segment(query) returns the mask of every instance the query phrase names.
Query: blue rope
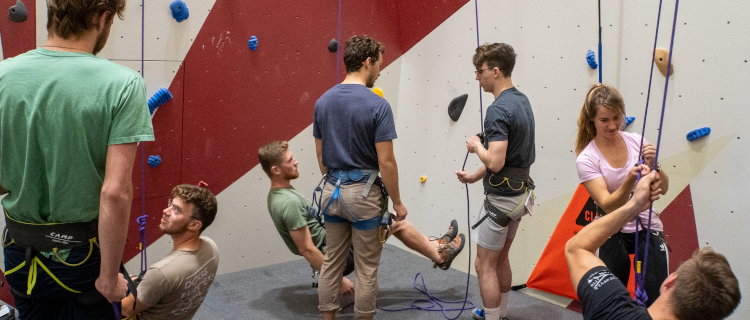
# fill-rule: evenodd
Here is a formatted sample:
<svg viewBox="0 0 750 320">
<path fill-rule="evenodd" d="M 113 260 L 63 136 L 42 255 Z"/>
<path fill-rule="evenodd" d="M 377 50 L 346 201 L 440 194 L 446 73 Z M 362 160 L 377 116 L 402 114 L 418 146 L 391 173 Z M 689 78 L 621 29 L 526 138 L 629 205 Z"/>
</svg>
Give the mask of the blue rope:
<svg viewBox="0 0 750 320">
<path fill-rule="evenodd" d="M 671 69 L 671 64 L 676 24 L 679 2 L 679 0 L 675 1 L 675 8 L 670 45 L 665 84 L 658 135 L 654 163 L 658 162 L 658 158 L 664 118 L 668 89 L 669 80 Z M 646 235 L 646 239 L 644 251 L 643 267 L 640 275 L 636 274 L 637 278 L 636 285 L 637 285 L 636 294 L 636 299 L 639 304 L 644 305 L 648 300 L 644 287 L 646 275 L 646 268 L 648 256 L 650 238 L 651 228 L 651 222 L 653 213 L 653 203 L 651 203 L 649 210 L 649 216 Z M 638 222 L 640 225 L 641 221 L 638 216 Z M 636 254 L 638 249 L 636 246 Z M 638 235 L 636 234 L 636 240 Z"/>
</svg>

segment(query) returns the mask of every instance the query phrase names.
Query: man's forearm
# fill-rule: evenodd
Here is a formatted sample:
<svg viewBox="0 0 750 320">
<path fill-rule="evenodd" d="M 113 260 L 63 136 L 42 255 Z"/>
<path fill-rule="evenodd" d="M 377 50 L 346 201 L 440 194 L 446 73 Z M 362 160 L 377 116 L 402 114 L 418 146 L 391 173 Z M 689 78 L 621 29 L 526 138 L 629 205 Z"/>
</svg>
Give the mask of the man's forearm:
<svg viewBox="0 0 750 320">
<path fill-rule="evenodd" d="M 314 270 L 319 271 L 321 270 L 324 257 L 322 252 L 316 248 L 308 250 L 302 251 L 300 253 L 306 260 Z"/>
<path fill-rule="evenodd" d="M 395 204 L 399 204 L 401 203 L 399 187 L 398 178 L 398 169 L 397 164 L 394 157 L 390 160 L 380 164 L 380 168 L 381 177 L 391 200 Z"/>
<path fill-rule="evenodd" d="M 101 258 L 100 277 L 112 282 L 116 282 L 118 275 L 121 262 L 126 241 L 132 200 L 132 187 L 123 187 L 118 190 L 106 191 L 103 189 L 100 200 L 99 229 L 99 242 L 101 250 Z"/>
<path fill-rule="evenodd" d="M 574 247 L 583 249 L 594 254 L 597 249 L 611 236 L 627 224 L 637 209 L 632 203 L 628 202 L 616 210 L 594 221 L 585 227 L 572 238 L 570 245 Z"/>
</svg>

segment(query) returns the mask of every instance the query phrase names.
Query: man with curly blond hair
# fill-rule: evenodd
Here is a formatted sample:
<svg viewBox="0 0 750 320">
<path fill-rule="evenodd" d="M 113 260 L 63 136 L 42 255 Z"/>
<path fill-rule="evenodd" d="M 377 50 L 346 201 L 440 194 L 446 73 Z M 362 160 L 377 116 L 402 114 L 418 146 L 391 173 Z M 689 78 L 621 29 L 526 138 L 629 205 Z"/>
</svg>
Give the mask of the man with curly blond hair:
<svg viewBox="0 0 750 320">
<path fill-rule="evenodd" d="M 173 187 L 170 203 L 163 213 L 159 226 L 160 230 L 172 238 L 173 248 L 171 253 L 149 267 L 138 287 L 137 303 L 133 309 L 134 298 L 131 294 L 122 301 L 122 311 L 124 316 L 131 317 L 138 315 L 138 319 L 145 320 L 154 319 L 191 320 L 203 301 L 215 277 L 219 262 L 219 255 L 217 247 L 213 240 L 200 234 L 214 221 L 217 211 L 217 200 L 202 182 L 199 186 L 184 184 Z"/>
<path fill-rule="evenodd" d="M 1 201 L 6 213 L 7 239 L 4 255 L 8 281 L 22 319 L 113 319 L 114 310 L 110 302 L 119 301 L 127 295 L 126 280 L 119 272 L 125 244 L 132 200 L 132 170 L 138 142 L 154 140 L 143 79 L 139 74 L 123 66 L 95 56 L 106 44 L 115 16 L 123 17 L 126 0 L 47 0 L 48 39 L 41 47 L 0 63 L 0 190 L 8 195 Z"/>
</svg>

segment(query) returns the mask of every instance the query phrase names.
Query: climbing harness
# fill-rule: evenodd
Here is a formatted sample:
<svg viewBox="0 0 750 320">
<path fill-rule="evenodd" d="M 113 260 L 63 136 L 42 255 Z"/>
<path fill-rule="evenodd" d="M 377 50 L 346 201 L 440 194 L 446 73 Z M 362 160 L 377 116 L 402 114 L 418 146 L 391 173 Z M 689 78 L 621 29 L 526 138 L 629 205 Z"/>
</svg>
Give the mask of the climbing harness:
<svg viewBox="0 0 750 320">
<path fill-rule="evenodd" d="M 388 194 L 382 181 L 378 176 L 378 170 L 372 169 L 359 169 L 345 170 L 333 169 L 326 173 L 323 177 L 313 193 L 313 204 L 307 208 L 308 215 L 312 215 L 324 227 L 325 222 L 336 223 L 347 222 L 347 219 L 337 216 L 327 214 L 329 206 L 335 202 L 339 202 L 352 220 L 352 226 L 359 230 L 371 230 L 376 228 L 380 228 L 380 240 L 382 244 L 387 238 L 392 221 L 392 217 L 388 211 Z M 382 195 L 380 210 L 380 216 L 365 220 L 361 220 L 354 216 L 349 210 L 341 197 L 341 186 L 353 184 L 364 183 L 364 190 L 362 194 L 363 198 L 367 197 L 373 185 L 378 184 Z M 327 183 L 333 184 L 335 188 L 324 208 L 322 205 L 322 193 Z"/>
<path fill-rule="evenodd" d="M 639 260 L 638 226 L 642 223 L 640 217 L 636 217 L 637 221 L 635 239 L 635 257 L 636 261 L 634 264 L 636 293 L 635 291 L 635 299 L 639 304 L 644 305 L 647 303 L 648 299 L 645 289 L 646 269 L 648 258 L 648 249 L 650 240 L 651 228 L 651 222 L 653 214 L 653 203 L 650 204 L 649 213 L 643 258 L 643 262 Z M 669 57 L 667 63 L 667 68 L 660 122 L 658 132 L 658 136 L 655 155 L 653 164 L 649 166 L 658 164 L 658 158 L 665 111 L 672 57 L 672 52 L 674 41 L 679 0 L 676 0 L 675 7 L 670 44 Z M 660 0 L 659 8 L 659 12 L 657 20 L 656 33 L 654 44 L 654 52 L 652 56 L 651 74 L 649 82 L 649 96 L 651 87 L 651 78 L 653 74 L 653 67 L 654 63 L 659 23 L 662 1 Z M 639 164 L 643 164 L 642 152 L 643 144 L 643 137 L 645 133 L 646 118 L 644 115 L 644 123 L 641 144 L 641 150 L 639 154 Z M 648 114 L 648 96 L 645 113 Z M 637 180 L 640 181 L 640 172 Z"/>
</svg>

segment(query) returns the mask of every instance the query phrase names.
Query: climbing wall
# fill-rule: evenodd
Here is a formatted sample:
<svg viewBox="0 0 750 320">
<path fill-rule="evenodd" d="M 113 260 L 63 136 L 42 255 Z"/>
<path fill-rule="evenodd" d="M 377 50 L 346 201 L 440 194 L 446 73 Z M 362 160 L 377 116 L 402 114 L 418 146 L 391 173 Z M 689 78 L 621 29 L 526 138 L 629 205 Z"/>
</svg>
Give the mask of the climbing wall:
<svg viewBox="0 0 750 320">
<path fill-rule="evenodd" d="M 125 21 L 115 21 L 107 47 L 99 56 L 118 62 L 144 75 L 149 96 L 167 87 L 175 98 L 157 110 L 153 120 L 157 141 L 145 143 L 136 160 L 133 181 L 135 187 L 130 239 L 125 256 L 127 261 L 137 254 L 135 217 L 149 213 L 149 261 L 153 262 L 171 249 L 169 237 L 162 237 L 155 227 L 173 185 L 206 181 L 219 198 L 219 216 L 205 234 L 217 241 L 222 253 L 221 274 L 297 259 L 287 251 L 268 217 L 265 201 L 270 182 L 257 164 L 257 147 L 274 140 L 290 140 L 302 176 L 293 184 L 307 196 L 319 179 L 311 130 L 313 105 L 320 95 L 345 76 L 339 56 L 326 50 L 329 41 L 339 35 L 339 1 L 185 1 L 191 16 L 178 23 L 169 11 L 170 0 L 149 0 L 144 8 L 136 1 L 129 1 Z M 480 131 L 480 110 L 492 103 L 492 94 L 480 93 L 470 59 L 478 42 L 507 42 L 514 46 L 518 57 L 512 81 L 529 98 L 535 113 L 537 160 L 532 169 L 538 196 L 533 216 L 525 217 L 511 250 L 514 284 L 526 283 L 578 185 L 573 152 L 577 118 L 586 91 L 598 78 L 598 70 L 590 69 L 584 56 L 598 45 L 598 11 L 593 1 L 545 1 L 533 4 L 515 1 L 463 0 L 409 2 L 392 0 L 351 4 L 342 2 L 340 38 L 365 33 L 385 43 L 384 68 L 377 83 L 393 107 L 399 138 L 394 141 L 402 195 L 412 223 L 427 235 L 441 235 L 451 219 L 458 219 L 463 233 L 468 232 L 466 189 L 454 178 L 466 155 L 464 140 Z M 750 80 L 750 46 L 747 42 L 750 4 L 739 0 L 729 0 L 719 7 L 684 1 L 680 3 L 673 58 L 675 69 L 667 93 L 660 159 L 671 180 L 669 193 L 654 205 L 663 215 L 674 262 L 682 261 L 696 245 L 709 245 L 728 256 L 742 287 L 750 287 L 750 267 L 743 263 L 742 254 L 750 250 L 748 207 L 740 202 L 749 182 L 750 130 L 744 123 L 750 113 L 743 105 L 750 100 L 750 93 L 742 86 Z M 642 131 L 658 5 L 657 1 L 606 0 L 602 1 L 603 79 L 623 93 L 628 115 L 636 118 L 627 131 Z M 0 18 L 0 34 L 6 59 L 44 43 L 46 36 L 46 2 L 25 0 L 30 13 L 28 21 L 16 24 Z M 655 71 L 645 136 L 655 144 L 665 78 Z M 657 47 L 668 48 L 675 1 L 664 1 Z M 449 119 L 446 109 L 451 99 L 465 93 L 470 96 L 458 122 Z M 470 217 L 474 222 L 482 199 L 481 184 L 469 185 Z M 689 131 L 710 126 L 712 134 L 688 143 L 685 137 Z M 466 249 L 452 266 L 463 271 L 471 270 Z M 528 292 L 564 306 L 571 301 L 532 290 Z M 140 161 L 158 153 L 163 163 L 154 169 Z M 750 307 L 742 304 L 733 320 L 750 316 Z M 475 171 L 480 162 L 471 154 L 465 168 Z M 254 35 L 258 40 L 258 50 L 249 50 L 247 40 Z M 130 270 L 138 270 L 138 257 L 127 264 Z M 16 1 L 1 0 L 8 8 Z"/>
</svg>

